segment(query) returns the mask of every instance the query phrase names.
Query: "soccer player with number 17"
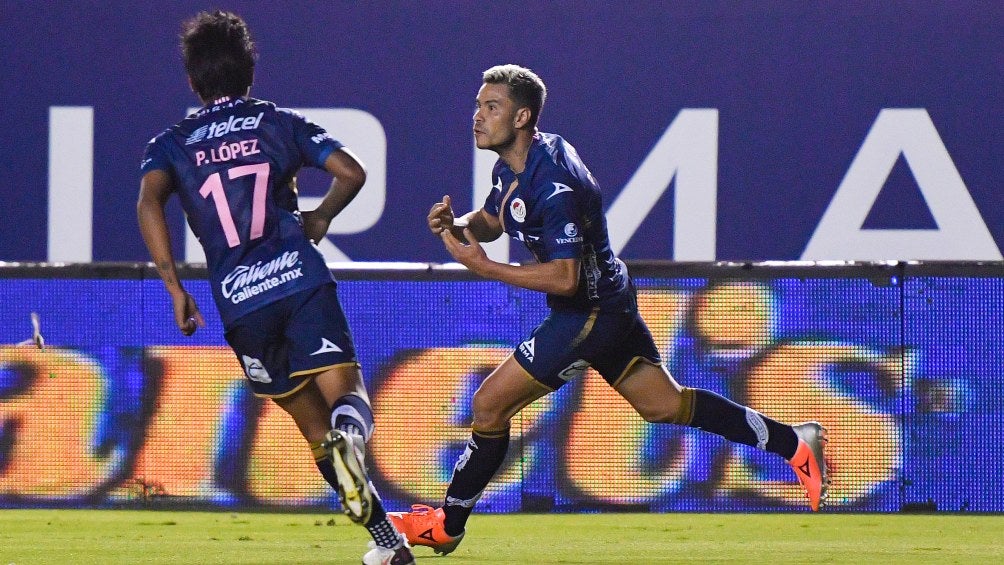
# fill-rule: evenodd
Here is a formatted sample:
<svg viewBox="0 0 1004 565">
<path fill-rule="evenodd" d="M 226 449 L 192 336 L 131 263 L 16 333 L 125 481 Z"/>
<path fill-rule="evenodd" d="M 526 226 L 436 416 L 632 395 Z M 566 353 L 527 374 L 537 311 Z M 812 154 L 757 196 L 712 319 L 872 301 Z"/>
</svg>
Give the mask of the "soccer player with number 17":
<svg viewBox="0 0 1004 565">
<path fill-rule="evenodd" d="M 184 24 L 181 47 L 189 83 L 205 106 L 150 141 L 142 162 L 138 217 L 143 238 L 172 300 L 176 325 L 187 336 L 205 324 L 197 305 L 177 277 L 164 210 L 168 197 L 176 191 L 192 229 L 205 250 L 213 294 L 224 325 L 225 336 L 244 369 L 247 381 L 257 396 L 270 398 L 290 415 L 309 444 L 319 472 L 337 492 L 348 518 L 365 526 L 373 538 L 363 564 L 404 565 L 415 562 L 408 544 L 390 523 L 365 470 L 364 451 L 375 424 L 350 332 L 336 293 L 336 283 L 314 243 L 324 238 L 332 219 L 350 203 L 365 182 L 365 171 L 355 156 L 325 131 L 294 112 L 248 96 L 254 73 L 256 53 L 245 22 L 235 14 L 202 12 Z M 299 212 L 294 178 L 303 164 L 323 169 L 335 177 L 327 194 L 315 211 Z"/>
</svg>

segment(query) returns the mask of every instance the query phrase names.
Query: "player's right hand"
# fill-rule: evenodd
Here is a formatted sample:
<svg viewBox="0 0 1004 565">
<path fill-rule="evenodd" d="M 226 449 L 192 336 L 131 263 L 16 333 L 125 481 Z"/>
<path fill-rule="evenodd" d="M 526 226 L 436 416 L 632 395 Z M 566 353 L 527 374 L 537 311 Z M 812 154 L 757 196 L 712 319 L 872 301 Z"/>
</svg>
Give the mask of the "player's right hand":
<svg viewBox="0 0 1004 565">
<path fill-rule="evenodd" d="M 192 335 L 200 327 L 204 327 L 205 323 L 202 315 L 194 299 L 189 293 L 183 291 L 179 293 L 172 294 L 172 299 L 175 321 L 180 331 L 186 336 Z"/>
<path fill-rule="evenodd" d="M 449 195 L 444 195 L 443 200 L 433 205 L 427 217 L 428 225 L 433 234 L 439 235 L 443 231 L 452 229 L 454 222 L 454 214 L 451 205 L 451 200 Z"/>
</svg>

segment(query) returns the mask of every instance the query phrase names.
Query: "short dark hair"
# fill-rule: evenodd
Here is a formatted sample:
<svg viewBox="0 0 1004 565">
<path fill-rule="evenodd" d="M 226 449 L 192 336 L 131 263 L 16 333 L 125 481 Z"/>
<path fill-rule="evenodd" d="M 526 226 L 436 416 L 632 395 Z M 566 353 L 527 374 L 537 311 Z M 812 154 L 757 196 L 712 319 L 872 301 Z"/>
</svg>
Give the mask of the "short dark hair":
<svg viewBox="0 0 1004 565">
<path fill-rule="evenodd" d="M 506 64 L 492 67 L 483 72 L 483 80 L 484 84 L 504 84 L 508 86 L 511 98 L 515 101 L 518 107 L 528 107 L 531 113 L 529 127 L 535 127 L 546 98 L 546 88 L 542 80 L 532 70 L 513 64 Z"/>
<path fill-rule="evenodd" d="M 255 62 L 257 55 L 248 27 L 241 17 L 233 13 L 218 10 L 213 12 L 201 12 L 183 23 L 180 45 L 186 71 L 197 94 L 206 101 L 225 96 L 245 96 L 253 81 Z"/>
</svg>

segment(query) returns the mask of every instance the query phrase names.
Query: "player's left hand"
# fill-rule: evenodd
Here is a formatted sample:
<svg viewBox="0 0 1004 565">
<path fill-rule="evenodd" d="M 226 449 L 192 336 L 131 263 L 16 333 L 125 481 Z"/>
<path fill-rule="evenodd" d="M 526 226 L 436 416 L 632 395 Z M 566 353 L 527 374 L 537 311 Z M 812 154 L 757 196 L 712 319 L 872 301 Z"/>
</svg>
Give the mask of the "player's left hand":
<svg viewBox="0 0 1004 565">
<path fill-rule="evenodd" d="M 193 297 L 185 291 L 181 291 L 172 295 L 172 301 L 176 324 L 181 332 L 186 336 L 191 336 L 200 327 L 204 327 L 205 323 L 204 319 Z"/>
<path fill-rule="evenodd" d="M 301 212 L 301 219 L 304 232 L 307 238 L 316 244 L 324 239 L 328 231 L 332 219 L 326 218 L 315 210 L 312 211 L 305 211 Z"/>
<path fill-rule="evenodd" d="M 465 228 L 463 234 L 469 243 L 467 244 L 461 242 L 453 235 L 451 230 L 447 229 L 442 230 L 439 234 L 447 250 L 454 259 L 475 273 L 479 273 L 479 267 L 489 260 L 486 253 L 477 239 L 469 228 Z"/>
</svg>

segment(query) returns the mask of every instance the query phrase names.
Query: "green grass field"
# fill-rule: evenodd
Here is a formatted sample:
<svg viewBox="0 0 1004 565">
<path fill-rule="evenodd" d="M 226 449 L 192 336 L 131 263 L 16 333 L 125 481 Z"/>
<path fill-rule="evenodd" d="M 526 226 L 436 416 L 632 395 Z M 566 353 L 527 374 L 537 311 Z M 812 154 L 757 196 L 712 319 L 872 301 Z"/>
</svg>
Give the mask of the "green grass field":
<svg viewBox="0 0 1004 565">
<path fill-rule="evenodd" d="M 1004 516 L 945 515 L 751 514 L 520 514 L 516 515 L 477 515 L 470 521 L 467 539 L 453 554 L 442 558 L 423 546 L 415 550 L 419 561 L 441 565 L 476 563 L 633 563 L 637 564 L 695 562 L 772 563 L 1004 563 Z M 340 515 L 93 510 L 0 510 L 0 564 L 198 564 L 203 563 L 254 564 L 359 563 L 368 539 L 366 532 Z"/>
</svg>

